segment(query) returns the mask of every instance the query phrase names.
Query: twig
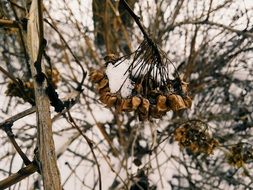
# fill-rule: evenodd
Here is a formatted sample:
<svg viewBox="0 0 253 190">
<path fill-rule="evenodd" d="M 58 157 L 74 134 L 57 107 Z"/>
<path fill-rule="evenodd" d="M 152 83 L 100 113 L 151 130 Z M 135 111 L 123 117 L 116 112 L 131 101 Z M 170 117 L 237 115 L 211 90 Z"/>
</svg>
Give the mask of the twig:
<svg viewBox="0 0 253 190">
<path fill-rule="evenodd" d="M 1 27 L 14 28 L 19 28 L 18 23 L 16 21 L 4 19 L 0 19 L 0 29 Z"/>
<path fill-rule="evenodd" d="M 231 32 L 233 32 L 239 35 L 241 35 L 247 37 L 253 38 L 253 33 L 252 33 L 248 31 L 244 31 L 232 28 L 232 27 L 227 26 L 223 24 L 218 23 L 207 20 L 188 20 L 186 21 L 180 22 L 173 24 L 175 25 L 169 26 L 169 27 L 173 29 L 176 27 L 178 27 L 182 25 L 195 24 L 195 25 L 200 24 L 216 26 L 227 30 Z"/>
<path fill-rule="evenodd" d="M 12 1 L 9 1 L 12 5 L 25 12 L 27 10 L 25 8 Z"/>
<path fill-rule="evenodd" d="M 39 0 L 37 0 L 38 8 L 38 16 L 39 32 L 39 41 L 40 47 L 43 42 L 44 38 L 44 34 L 43 19 L 43 5 L 41 1 Z"/>
<path fill-rule="evenodd" d="M 18 30 L 21 42 L 21 45 L 23 48 L 24 53 L 26 62 L 28 69 L 30 69 L 29 64 L 29 59 L 28 54 L 26 48 L 26 46 L 23 34 L 21 25 L 18 25 Z M 18 15 L 14 7 L 15 6 L 11 0 L 8 0 L 8 1 L 11 5 L 12 10 L 14 14 L 14 16 L 17 22 L 18 21 L 19 21 Z"/>
<path fill-rule="evenodd" d="M 95 160 L 98 172 L 99 178 L 99 189 L 102 190 L 102 184 L 101 173 L 99 164 L 93 149 L 93 144 L 92 140 L 89 139 L 82 131 L 75 122 L 68 109 L 67 114 L 68 112 L 69 121 L 72 126 L 77 129 L 79 133 L 83 136 L 87 143 L 90 148 L 90 149 Z"/>
<path fill-rule="evenodd" d="M 27 165 L 31 164 L 31 162 L 21 149 L 19 145 L 17 143 L 15 139 L 14 135 L 12 131 L 12 126 L 13 124 L 11 123 L 7 123 L 9 124 L 5 124 L 3 127 L 3 128 L 10 140 L 16 150 L 24 162 L 26 166 Z"/>
<path fill-rule="evenodd" d="M 60 38 L 64 43 L 69 51 L 73 57 L 75 61 L 80 67 L 82 71 L 83 75 L 81 80 L 76 90 L 78 91 L 82 91 L 82 86 L 86 77 L 87 74 L 83 67 L 81 63 L 70 47 L 65 39 L 55 26 L 52 24 L 46 19 L 43 20 L 53 29 L 57 32 Z"/>
<path fill-rule="evenodd" d="M 16 173 L 11 175 L 5 179 L 1 181 L 0 182 L 0 189 L 2 190 L 11 186 L 12 185 L 13 185 L 19 182 L 32 174 L 37 171 L 37 167 L 35 163 L 32 163 L 27 166 L 21 169 Z"/>
<path fill-rule="evenodd" d="M 145 38 L 150 39 L 148 34 L 145 30 L 143 26 L 140 21 L 140 17 L 137 16 L 130 7 L 125 0 L 120 0 L 120 4 L 121 2 L 122 4 L 128 12 L 132 17 L 136 23 L 139 27 L 143 34 Z"/>
<path fill-rule="evenodd" d="M 22 118 L 35 112 L 36 111 L 36 107 L 34 106 L 26 110 L 11 117 L 0 123 L 0 129 L 5 125 L 8 123 L 13 123 L 18 120 Z"/>
<path fill-rule="evenodd" d="M 19 85 L 18 81 L 17 80 L 14 75 L 7 71 L 1 66 L 0 67 L 0 71 L 3 73 L 15 83 Z"/>
<path fill-rule="evenodd" d="M 109 1 L 110 8 L 111 8 L 115 15 L 118 22 L 119 22 L 123 32 L 124 37 L 127 43 L 128 47 L 131 53 L 132 46 L 131 48 L 131 40 L 130 40 L 128 35 L 127 32 L 126 28 L 122 21 L 122 18 L 121 17 L 117 15 L 117 12 L 114 6 L 113 5 L 112 1 Z"/>
<path fill-rule="evenodd" d="M 148 46 L 150 46 L 151 47 L 153 51 L 156 56 L 157 61 L 158 63 L 162 63 L 162 59 L 160 53 L 160 51 L 159 51 L 157 46 L 149 36 L 145 29 L 144 28 L 140 21 L 140 18 L 137 16 L 126 2 L 125 0 L 120 0 L 120 4 L 121 2 L 125 8 L 134 20 L 139 27 L 143 34 L 145 39 L 147 40 Z"/>
</svg>

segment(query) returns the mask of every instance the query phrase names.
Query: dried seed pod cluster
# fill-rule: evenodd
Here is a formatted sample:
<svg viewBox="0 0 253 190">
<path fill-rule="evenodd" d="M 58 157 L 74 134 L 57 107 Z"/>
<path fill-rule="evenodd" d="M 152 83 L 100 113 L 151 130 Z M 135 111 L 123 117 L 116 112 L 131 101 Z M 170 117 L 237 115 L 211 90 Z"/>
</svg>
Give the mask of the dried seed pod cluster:
<svg viewBox="0 0 253 190">
<path fill-rule="evenodd" d="M 188 95 L 188 84 L 181 80 L 173 65 L 162 51 L 153 42 L 148 39 L 145 39 L 134 53 L 134 54 L 116 59 L 115 56 L 110 55 L 106 56 L 106 68 L 104 71 L 98 70 L 93 70 L 90 74 L 90 80 L 97 85 L 97 89 L 100 95 L 100 101 L 108 107 L 115 106 L 118 111 L 123 111 L 127 112 L 134 111 L 139 115 L 140 120 L 145 120 L 153 118 L 160 118 L 166 114 L 169 110 L 176 111 L 186 109 L 191 107 L 191 99 Z M 173 77 L 171 73 L 173 71 L 177 77 Z"/>
<path fill-rule="evenodd" d="M 194 122 L 192 123 L 188 123 L 181 126 L 176 129 L 174 135 L 175 140 L 178 141 L 181 148 L 185 148 L 189 150 L 193 153 L 199 153 L 212 154 L 214 149 L 219 145 L 218 141 L 212 137 L 211 136 L 207 131 L 208 130 L 206 126 L 203 126 L 203 124 L 198 122 Z"/>
<path fill-rule="evenodd" d="M 24 82 L 21 80 L 17 78 L 17 82 L 12 82 L 12 81 L 8 83 L 6 92 L 5 92 L 7 96 L 13 97 L 17 97 L 21 98 L 26 102 L 28 102 L 32 104 L 33 105 L 35 104 L 34 89 L 34 85 L 32 81 L 28 81 Z M 60 75 L 59 71 L 55 68 L 51 68 L 53 69 L 46 69 L 46 74 L 49 80 L 54 88 L 57 88 L 57 84 L 60 80 Z"/>
<path fill-rule="evenodd" d="M 239 143 L 234 145 L 229 149 L 229 153 L 226 155 L 228 163 L 238 168 L 242 167 L 246 164 L 244 163 L 252 163 L 253 159 L 253 150 L 252 145 L 244 143 Z"/>
<path fill-rule="evenodd" d="M 57 88 L 57 82 L 58 84 L 61 79 L 59 71 L 55 68 L 51 68 L 53 69 L 46 69 L 46 74 L 49 80 L 51 81 L 54 88 Z"/>
<path fill-rule="evenodd" d="M 4 93 L 8 96 L 13 97 L 18 97 L 22 99 L 26 102 L 28 102 L 32 104 L 33 105 L 35 104 L 34 89 L 33 83 L 29 81 L 25 82 L 22 82 L 22 81 L 18 79 L 18 83 L 12 82 L 12 81 L 8 83 L 6 92 Z"/>
</svg>

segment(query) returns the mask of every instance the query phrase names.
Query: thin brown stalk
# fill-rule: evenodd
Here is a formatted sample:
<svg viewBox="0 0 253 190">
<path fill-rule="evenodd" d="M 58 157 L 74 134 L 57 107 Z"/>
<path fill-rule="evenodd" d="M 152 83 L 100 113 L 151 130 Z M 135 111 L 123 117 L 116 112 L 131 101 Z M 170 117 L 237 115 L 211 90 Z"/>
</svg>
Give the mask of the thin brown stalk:
<svg viewBox="0 0 253 190">
<path fill-rule="evenodd" d="M 27 166 L 21 169 L 16 173 L 11 175 L 5 179 L 1 181 L 0 182 L 0 189 L 5 189 L 17 183 L 26 178 L 37 171 L 37 167 L 35 163 L 32 163 Z"/>
</svg>

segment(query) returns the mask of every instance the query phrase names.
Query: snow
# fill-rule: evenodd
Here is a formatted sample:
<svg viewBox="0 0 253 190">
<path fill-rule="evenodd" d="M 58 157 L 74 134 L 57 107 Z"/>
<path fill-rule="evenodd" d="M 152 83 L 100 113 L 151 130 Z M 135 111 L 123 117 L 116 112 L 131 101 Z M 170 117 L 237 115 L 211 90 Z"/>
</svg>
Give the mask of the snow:
<svg viewBox="0 0 253 190">
<path fill-rule="evenodd" d="M 128 60 L 127 59 L 125 60 L 119 64 L 115 63 L 116 64 L 109 63 L 106 69 L 106 74 L 108 78 L 109 82 L 109 86 L 111 93 L 117 93 L 119 90 L 120 92 L 122 97 L 125 98 L 129 97 L 131 94 L 134 87 L 129 77 L 129 72 L 128 70 L 130 65 Z"/>
</svg>

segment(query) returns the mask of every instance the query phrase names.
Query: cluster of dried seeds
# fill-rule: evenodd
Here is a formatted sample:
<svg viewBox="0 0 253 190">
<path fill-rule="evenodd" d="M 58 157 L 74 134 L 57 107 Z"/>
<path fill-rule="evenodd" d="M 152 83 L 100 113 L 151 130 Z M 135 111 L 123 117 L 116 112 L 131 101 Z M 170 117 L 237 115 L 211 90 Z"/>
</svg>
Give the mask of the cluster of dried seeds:
<svg viewBox="0 0 253 190">
<path fill-rule="evenodd" d="M 245 163 L 252 162 L 253 160 L 253 150 L 251 145 L 243 143 L 239 143 L 233 146 L 229 149 L 229 153 L 226 155 L 229 164 L 234 166 L 238 168 L 243 167 Z"/>
<path fill-rule="evenodd" d="M 181 126 L 176 129 L 174 135 L 175 140 L 178 141 L 181 148 L 185 148 L 189 150 L 194 153 L 199 153 L 212 154 L 214 149 L 215 148 L 219 145 L 218 141 L 211 136 L 207 131 L 208 129 L 200 123 L 195 122 L 193 123 L 188 123 Z"/>
<path fill-rule="evenodd" d="M 110 81 L 104 70 L 93 70 L 90 74 L 90 80 L 97 85 L 97 89 L 100 95 L 100 101 L 108 107 L 114 106 L 119 111 L 127 112 L 136 111 L 139 116 L 140 120 L 146 120 L 154 118 L 160 118 L 166 114 L 169 110 L 175 111 L 190 108 L 192 101 L 188 94 L 188 84 L 182 80 L 175 70 L 176 76 L 172 79 L 170 73 L 172 64 L 166 56 L 165 53 L 158 49 L 152 41 L 144 40 L 144 41 L 135 52 L 133 58 L 127 56 L 116 59 L 115 56 L 106 56 L 107 66 L 110 64 L 117 68 L 120 64 L 126 64 L 123 62 L 128 61 L 129 65 L 125 73 L 126 79 L 131 81 L 131 94 L 125 98 L 120 91 L 121 87 L 115 94 L 110 87 Z M 126 80 L 120 85 L 123 86 Z"/>
<path fill-rule="evenodd" d="M 25 82 L 23 82 L 20 80 L 18 80 L 18 83 L 13 82 L 9 82 L 7 86 L 6 95 L 12 97 L 18 97 L 22 99 L 26 102 L 30 102 L 33 106 L 35 102 L 34 97 L 34 88 L 33 83 L 29 81 Z"/>
<path fill-rule="evenodd" d="M 147 95 L 143 95 L 141 90 L 138 89 L 143 88 L 142 83 L 137 83 L 134 85 L 134 89 L 131 96 L 127 98 L 123 98 L 119 93 L 111 93 L 109 86 L 109 81 L 104 71 L 98 70 L 93 70 L 90 74 L 90 80 L 96 84 L 96 88 L 100 95 L 100 101 L 104 104 L 109 108 L 114 106 L 118 111 L 122 112 L 126 112 L 137 111 L 141 120 L 145 120 L 150 117 L 155 118 L 160 118 L 164 115 L 170 110 L 175 111 L 188 108 L 191 106 L 191 101 L 190 97 L 186 95 L 184 96 L 171 92 L 167 93 L 167 94 L 156 89 L 151 90 Z M 186 89 L 187 84 L 181 81 L 181 86 Z M 173 81 L 169 82 L 173 85 Z"/>
<path fill-rule="evenodd" d="M 26 102 L 28 102 L 32 104 L 33 105 L 35 104 L 34 95 L 34 85 L 32 81 L 28 81 L 24 82 L 19 79 L 17 79 L 17 82 L 10 81 L 7 86 L 6 95 L 12 97 L 18 97 L 22 99 Z M 47 78 L 48 76 L 49 81 L 51 81 L 54 88 L 58 87 L 57 86 L 57 84 L 60 80 L 60 75 L 59 71 L 55 68 L 51 69 L 47 69 L 46 72 Z"/>
</svg>

